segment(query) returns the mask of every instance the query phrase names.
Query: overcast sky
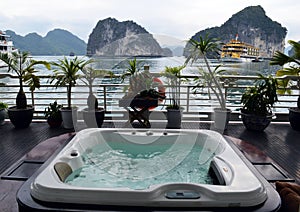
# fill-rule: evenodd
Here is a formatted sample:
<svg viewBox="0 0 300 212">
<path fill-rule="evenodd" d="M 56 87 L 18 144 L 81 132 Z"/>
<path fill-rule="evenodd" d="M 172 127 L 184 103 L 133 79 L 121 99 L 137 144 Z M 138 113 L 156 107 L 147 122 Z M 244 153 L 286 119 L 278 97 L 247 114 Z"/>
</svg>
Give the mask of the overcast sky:
<svg viewBox="0 0 300 212">
<path fill-rule="evenodd" d="M 150 33 L 155 34 L 166 35 L 180 39 L 186 40 L 199 31 L 210 27 L 219 26 L 229 19 L 233 15 L 248 6 L 252 6 L 261 5 L 272 20 L 278 22 L 288 29 L 287 39 L 300 40 L 300 23 L 299 19 L 300 5 L 300 0 L 204 0 L 103 0 L 18 0 L 10 0 L 5 2 L 1 0 L 2 5 L 0 12 L 0 30 L 12 30 L 21 35 L 25 35 L 32 32 L 45 36 L 47 32 L 56 28 L 66 29 L 87 42 L 89 36 L 98 21 L 109 17 L 113 17 L 120 21 L 132 20 L 146 29 Z"/>
</svg>

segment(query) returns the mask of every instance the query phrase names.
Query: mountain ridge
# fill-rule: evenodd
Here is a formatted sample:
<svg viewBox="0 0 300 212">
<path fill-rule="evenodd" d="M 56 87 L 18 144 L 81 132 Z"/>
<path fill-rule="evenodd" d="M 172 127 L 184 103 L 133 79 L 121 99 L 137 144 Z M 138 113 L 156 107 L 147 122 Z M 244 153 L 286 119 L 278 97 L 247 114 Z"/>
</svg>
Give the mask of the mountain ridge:
<svg viewBox="0 0 300 212">
<path fill-rule="evenodd" d="M 192 39 L 199 40 L 199 36 L 204 37 L 207 33 L 212 37 L 219 38 L 221 42 L 226 43 L 235 38 L 238 33 L 239 40 L 243 42 L 248 43 L 257 47 L 261 50 L 261 56 L 269 58 L 277 51 L 284 51 L 285 42 L 285 37 L 287 33 L 287 29 L 277 22 L 270 19 L 266 14 L 263 8 L 259 5 L 257 6 L 251 6 L 247 7 L 240 11 L 232 15 L 225 23 L 218 27 L 214 27 L 205 29 L 198 32 L 192 36 Z M 184 56 L 187 56 L 189 53 L 190 45 L 186 44 L 184 51 Z"/>
<path fill-rule="evenodd" d="M 82 40 L 70 32 L 66 30 L 62 29 L 55 29 L 50 31 L 43 37 L 35 32 L 27 34 L 28 35 L 22 36 L 17 34 L 11 30 L 6 30 L 6 33 L 10 36 L 14 43 L 15 48 L 19 49 L 21 51 L 29 51 L 33 55 L 69 55 L 71 51 L 77 55 L 86 55 L 86 43 Z"/>
<path fill-rule="evenodd" d="M 151 34 L 143 27 L 132 21 L 126 21 L 120 22 L 110 17 L 102 20 L 99 20 L 89 37 L 88 43 L 86 43 L 75 35 L 68 31 L 63 29 L 55 29 L 50 31 L 43 37 L 34 32 L 21 36 L 10 30 L 5 30 L 14 42 L 15 47 L 23 51 L 28 51 L 33 55 L 69 55 L 71 51 L 77 55 L 104 55 L 111 56 L 115 55 L 130 56 L 171 56 L 170 48 L 175 56 L 181 56 L 183 46 L 184 48 L 183 56 L 188 56 L 188 44 L 183 43 L 181 47 L 178 40 L 174 39 L 167 43 L 163 39 L 159 40 L 156 36 Z M 275 51 L 284 51 L 285 42 L 284 41 L 287 33 L 287 29 L 277 22 L 270 19 L 259 4 L 258 6 L 249 6 L 236 13 L 220 26 L 213 27 L 201 30 L 191 37 L 196 40 L 200 35 L 204 37 L 207 32 L 212 37 L 220 38 L 222 42 L 226 43 L 235 38 L 237 33 L 240 41 L 251 44 L 261 49 L 262 57 L 271 57 Z M 175 43 L 174 47 L 171 42 Z"/>
<path fill-rule="evenodd" d="M 159 44 L 147 30 L 143 27 L 132 21 L 124 21 L 120 22 L 114 18 L 110 17 L 102 20 L 99 20 L 89 37 L 87 45 L 87 55 L 92 56 L 96 55 L 97 56 L 171 56 L 169 50 L 163 49 Z"/>
</svg>

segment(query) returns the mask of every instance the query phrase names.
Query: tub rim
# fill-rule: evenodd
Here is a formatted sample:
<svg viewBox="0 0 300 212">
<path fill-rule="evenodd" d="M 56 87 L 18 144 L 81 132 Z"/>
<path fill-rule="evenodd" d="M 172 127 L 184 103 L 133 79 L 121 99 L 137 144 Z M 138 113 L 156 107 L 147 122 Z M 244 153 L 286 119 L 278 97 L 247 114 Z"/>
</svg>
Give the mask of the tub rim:
<svg viewBox="0 0 300 212">
<path fill-rule="evenodd" d="M 240 199 L 241 203 L 240 206 L 247 207 L 256 205 L 261 204 L 267 199 L 266 190 L 256 175 L 255 178 L 259 182 L 259 186 L 251 190 L 248 186 L 246 189 L 249 194 L 245 199 L 246 199 L 244 203 Z M 53 201 L 53 197 L 49 196 L 49 192 L 54 188 L 44 184 L 43 185 L 36 182 L 37 176 L 31 184 L 31 195 L 35 198 L 42 201 Z M 198 188 L 205 193 L 208 198 L 205 205 L 210 207 L 210 203 L 209 198 L 212 194 L 212 190 L 214 191 L 214 195 L 226 201 L 226 195 L 229 192 L 223 193 L 223 187 L 213 185 L 199 184 L 195 184 L 193 188 Z M 169 189 L 175 186 L 175 184 L 161 186 L 155 186 L 150 189 L 152 193 L 149 193 L 149 190 L 138 191 L 133 191 L 138 194 L 137 197 L 144 195 L 147 197 L 147 191 L 148 193 L 148 198 L 153 199 L 153 194 L 159 193 L 159 188 L 161 189 L 167 186 Z M 62 191 L 60 188 L 61 185 L 66 185 L 68 191 L 72 193 L 75 190 L 80 193 L 83 191 L 80 191 L 81 187 L 75 188 L 66 184 L 62 182 L 58 182 L 57 187 L 54 186 L 56 191 L 56 195 Z M 239 194 L 240 188 L 237 189 L 235 184 L 231 184 L 232 189 L 231 194 L 238 198 Z M 180 129 L 172 130 L 168 130 L 166 131 L 179 132 L 195 132 L 195 130 Z M 125 129 L 109 128 L 110 129 L 101 128 L 100 131 L 117 131 L 119 130 L 124 131 L 129 129 Z M 41 173 L 44 173 L 47 168 L 52 165 L 59 155 L 59 152 L 50 163 L 38 176 L 41 176 Z M 221 136 L 226 143 L 230 150 L 229 152 L 223 151 L 228 154 L 234 151 L 222 134 Z M 219 133 L 209 130 L 203 130 L 201 129 L 196 132 L 209 132 L 209 134 L 216 134 L 220 135 Z M 193 202 L 192 207 L 196 205 L 200 207 L 204 205 L 196 201 L 188 201 L 189 203 Z M 115 194 L 114 189 L 105 189 L 104 193 L 105 192 L 112 193 L 112 198 Z M 58 197 L 54 197 L 55 202 L 60 202 L 59 198 L 62 198 L 63 202 L 67 200 L 62 196 Z M 73 145 L 70 141 L 63 149 L 63 150 L 68 148 Z M 87 188 L 93 193 L 99 191 L 99 188 L 95 189 Z M 100 204 L 110 204 L 109 200 L 108 202 L 104 201 Z M 81 204 L 90 204 L 90 201 L 86 202 L 85 201 Z M 162 131 L 162 129 L 152 129 L 150 130 Z M 133 129 L 140 131 L 146 131 L 143 129 Z M 51 198 L 48 198 L 43 198 L 43 194 Z M 132 193 L 126 189 L 123 192 Z M 89 129 L 86 131 L 93 131 L 96 129 Z M 223 203 L 217 207 L 221 207 L 225 204 Z M 243 161 L 249 170 L 250 170 L 247 164 Z M 120 201 L 121 206 L 125 202 Z M 219 160 L 222 161 L 222 157 L 219 157 Z M 154 201 L 154 206 L 158 202 Z M 256 198 L 252 198 L 254 194 Z M 254 200 L 249 202 L 249 199 Z M 181 203 L 176 206 L 181 206 Z M 236 156 L 240 157 L 237 153 Z M 181 187 L 184 184 L 180 184 Z M 189 187 L 192 184 L 188 184 Z M 84 192 L 88 192 L 85 189 Z M 214 202 L 214 206 L 217 206 Z M 67 193 L 65 190 L 65 194 Z M 182 201 L 178 201 L 179 203 Z M 111 197 L 107 198 L 110 199 Z M 248 197 L 251 196 L 251 198 Z M 80 199 L 77 200 L 80 201 Z"/>
</svg>

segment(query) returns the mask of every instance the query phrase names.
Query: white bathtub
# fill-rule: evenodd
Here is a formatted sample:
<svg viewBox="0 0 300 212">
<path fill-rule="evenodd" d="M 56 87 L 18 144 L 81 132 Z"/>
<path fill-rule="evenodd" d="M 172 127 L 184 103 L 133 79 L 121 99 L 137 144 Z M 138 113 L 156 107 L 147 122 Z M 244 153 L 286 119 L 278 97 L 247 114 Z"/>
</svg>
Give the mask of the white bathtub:
<svg viewBox="0 0 300 212">
<path fill-rule="evenodd" d="M 267 198 L 267 193 L 263 183 L 251 170 L 225 140 L 223 136 L 216 132 L 208 130 L 168 130 L 152 129 L 148 131 L 144 129 L 88 129 L 79 132 L 35 179 L 31 184 L 31 194 L 33 198 L 45 202 L 69 203 L 99 205 L 136 206 L 165 207 L 249 207 L 258 205 L 264 203 Z M 67 164 L 73 171 L 83 166 L 83 161 L 81 156 L 86 150 L 91 148 L 100 143 L 105 144 L 108 142 L 116 142 L 116 139 L 120 139 L 126 142 L 131 142 L 146 146 L 159 142 L 172 142 L 172 148 L 180 143 L 184 143 L 187 149 L 187 153 L 190 146 L 197 145 L 202 146 L 203 149 L 199 157 L 199 163 L 204 163 L 209 161 L 211 168 L 218 178 L 219 184 L 204 184 L 198 183 L 172 182 L 152 185 L 144 189 L 134 189 L 126 187 L 119 187 L 115 188 L 111 187 L 87 187 L 70 185 L 62 181 L 53 167 L 58 163 Z M 147 171 L 155 168 L 148 166 Z M 108 144 L 106 148 L 110 148 Z M 168 164 L 166 160 L 166 168 Z"/>
</svg>

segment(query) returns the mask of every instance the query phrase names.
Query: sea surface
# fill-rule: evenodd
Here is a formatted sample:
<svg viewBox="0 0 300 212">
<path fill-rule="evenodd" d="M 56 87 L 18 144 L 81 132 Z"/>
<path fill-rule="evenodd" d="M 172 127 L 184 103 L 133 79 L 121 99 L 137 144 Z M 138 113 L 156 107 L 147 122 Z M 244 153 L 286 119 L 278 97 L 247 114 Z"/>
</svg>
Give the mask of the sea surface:
<svg viewBox="0 0 300 212">
<path fill-rule="evenodd" d="M 280 68 L 277 66 L 270 66 L 268 60 L 261 62 L 228 63 L 222 63 L 217 60 L 210 60 L 211 67 L 216 67 L 219 65 L 221 65 L 220 69 L 224 69 L 226 71 L 222 74 L 231 75 L 250 76 L 254 76 L 260 73 L 265 75 L 274 74 Z M 138 63 L 141 70 L 143 69 L 144 65 L 148 65 L 150 68 L 150 72 L 157 73 L 163 72 L 166 66 L 182 66 L 185 62 L 185 57 L 161 57 L 159 58 L 137 58 Z M 100 69 L 110 70 L 116 74 L 121 74 L 125 72 L 128 67 L 128 60 L 132 60 L 134 58 L 114 57 L 102 57 L 100 58 L 95 58 L 95 68 Z M 187 67 L 187 68 L 183 70 L 183 75 L 197 75 L 198 70 L 197 66 L 205 67 L 204 61 L 201 60 L 196 63 Z M 4 99 L 4 102 L 11 104 L 14 104 L 14 100 L 5 100 L 5 98 L 9 97 L 13 99 L 15 98 L 15 93 L 9 94 L 1 94 L 4 91 L 8 91 L 8 89 L 17 91 L 19 87 L 8 87 L 0 87 L 0 99 Z M 32 59 L 37 60 L 42 60 L 50 62 L 57 62 L 65 57 L 63 56 L 33 56 Z M 37 75 L 44 76 L 52 75 L 54 70 L 47 70 L 44 66 L 40 65 L 35 67 L 38 70 Z M 17 79 L 12 79 L 8 77 L 0 78 L 0 83 L 9 85 L 14 84 L 18 84 Z M 115 80 L 107 79 L 99 81 L 96 81 L 96 83 L 121 83 L 120 79 L 113 79 Z M 49 89 L 49 97 L 51 97 L 51 92 L 56 88 L 40 88 L 43 89 Z M 0 73 L 7 73 L 7 68 L 0 68 Z M 41 79 L 41 84 L 50 83 L 44 78 Z M 88 59 L 88 57 L 82 56 L 78 56 L 79 58 Z M 56 91 L 66 91 L 59 88 L 58 87 Z M 61 93 L 60 96 L 65 97 L 65 93 Z M 40 97 L 39 94 L 35 94 L 36 98 Z M 42 98 L 47 98 L 44 93 Z M 66 58 L 75 58 L 69 56 Z M 82 84 L 82 82 L 78 82 L 78 84 Z M 12 71 L 10 74 L 14 74 Z"/>
<path fill-rule="evenodd" d="M 215 59 L 210 61 L 212 66 L 222 65 L 221 68 L 227 70 L 227 73 L 231 74 L 244 75 L 251 75 L 249 76 L 257 75 L 257 73 L 266 74 L 264 75 L 274 74 L 279 67 L 277 66 L 269 66 L 269 59 L 261 62 L 254 62 L 232 63 L 222 63 Z M 145 64 L 150 66 L 150 72 L 159 73 L 163 71 L 166 66 L 182 66 L 185 62 L 185 57 L 169 57 L 147 58 L 141 58 L 137 58 L 137 60 L 140 65 L 141 70 Z M 115 73 L 123 73 L 128 66 L 128 60 L 132 60 L 134 58 L 116 57 L 102 57 L 100 58 L 95 58 L 95 63 L 97 68 L 105 69 L 113 71 Z M 63 56 L 33 56 L 32 59 L 37 60 L 42 60 L 50 62 L 57 62 L 65 57 Z M 52 71 L 47 70 L 44 66 L 37 66 L 38 71 L 39 69 L 38 75 L 45 75 L 52 74 Z M 205 67 L 203 60 L 192 65 L 192 67 L 199 65 Z M 7 73 L 7 68 L 0 68 L 0 73 Z M 191 66 L 183 72 L 189 75 Z M 78 56 L 78 58 L 89 59 L 88 57 L 82 56 Z M 66 58 L 75 58 L 69 56 Z"/>
</svg>

